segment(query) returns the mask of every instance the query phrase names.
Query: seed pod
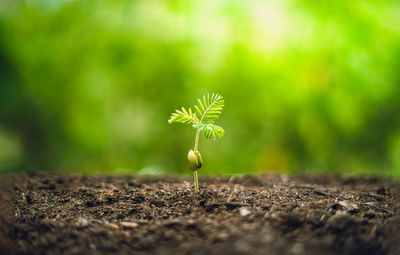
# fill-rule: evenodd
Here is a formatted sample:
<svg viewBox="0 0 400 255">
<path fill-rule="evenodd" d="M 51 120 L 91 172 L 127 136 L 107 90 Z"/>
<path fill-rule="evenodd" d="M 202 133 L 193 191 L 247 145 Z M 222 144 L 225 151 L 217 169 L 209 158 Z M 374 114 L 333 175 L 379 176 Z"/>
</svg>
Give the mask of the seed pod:
<svg viewBox="0 0 400 255">
<path fill-rule="evenodd" d="M 201 168 L 202 166 L 202 161 L 201 154 L 196 150 L 197 151 L 190 150 L 188 154 L 188 157 L 189 165 L 192 171 L 195 171 Z"/>
</svg>

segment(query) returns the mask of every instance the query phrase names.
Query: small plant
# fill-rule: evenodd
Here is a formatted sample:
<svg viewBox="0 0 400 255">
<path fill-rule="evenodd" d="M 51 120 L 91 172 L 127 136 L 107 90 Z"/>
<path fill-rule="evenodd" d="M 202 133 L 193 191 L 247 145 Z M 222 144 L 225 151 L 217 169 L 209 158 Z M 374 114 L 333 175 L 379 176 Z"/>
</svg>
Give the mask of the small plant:
<svg viewBox="0 0 400 255">
<path fill-rule="evenodd" d="M 187 109 L 183 107 L 179 110 L 176 110 L 171 116 L 168 121 L 171 124 L 175 122 L 178 122 L 191 125 L 196 131 L 194 148 L 189 151 L 188 156 L 189 165 L 194 175 L 195 191 L 199 192 L 198 175 L 197 171 L 202 167 L 203 163 L 201 155 L 198 150 L 199 138 L 201 132 L 206 140 L 214 140 L 218 137 L 222 137 L 224 133 L 224 129 L 221 127 L 213 124 L 216 119 L 218 118 L 222 111 L 224 106 L 224 101 L 222 96 L 216 93 L 205 95 L 197 100 L 198 105 L 194 105 L 195 112 L 190 108 Z"/>
</svg>

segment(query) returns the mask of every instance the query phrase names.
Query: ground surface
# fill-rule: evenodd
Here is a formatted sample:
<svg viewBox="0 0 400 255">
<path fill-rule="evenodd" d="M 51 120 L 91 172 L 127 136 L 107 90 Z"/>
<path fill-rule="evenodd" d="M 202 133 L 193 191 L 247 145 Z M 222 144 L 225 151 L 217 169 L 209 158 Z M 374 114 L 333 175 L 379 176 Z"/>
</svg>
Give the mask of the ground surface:
<svg viewBox="0 0 400 255">
<path fill-rule="evenodd" d="M 399 182 L 390 180 L 330 177 L 306 177 L 266 176 L 236 178 L 201 178 L 201 193 L 193 194 L 191 180 L 177 177 L 167 177 L 160 179 L 143 179 L 135 177 L 99 177 L 61 176 L 45 174 L 27 174 L 2 178 L 0 197 L 0 254 L 160 254 L 394 254 L 400 254 L 400 219 Z"/>
</svg>

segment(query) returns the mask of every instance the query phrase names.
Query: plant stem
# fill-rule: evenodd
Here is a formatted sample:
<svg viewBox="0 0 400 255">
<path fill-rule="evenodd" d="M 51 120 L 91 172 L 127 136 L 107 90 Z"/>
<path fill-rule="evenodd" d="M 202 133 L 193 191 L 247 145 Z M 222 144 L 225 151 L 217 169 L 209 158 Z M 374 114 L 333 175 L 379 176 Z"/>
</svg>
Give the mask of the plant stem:
<svg viewBox="0 0 400 255">
<path fill-rule="evenodd" d="M 195 192 L 198 193 L 199 191 L 198 179 L 198 175 L 197 170 L 193 172 L 194 174 L 195 189 Z"/>
<path fill-rule="evenodd" d="M 197 193 L 199 192 L 198 175 L 197 170 L 193 172 L 194 176 L 195 192 Z M 199 140 L 200 130 L 197 130 L 196 134 L 195 139 L 194 151 L 196 152 L 198 148 L 198 144 Z"/>
<path fill-rule="evenodd" d="M 195 140 L 194 151 L 197 151 L 198 149 L 198 144 L 199 140 L 200 130 L 197 129 Z"/>
</svg>

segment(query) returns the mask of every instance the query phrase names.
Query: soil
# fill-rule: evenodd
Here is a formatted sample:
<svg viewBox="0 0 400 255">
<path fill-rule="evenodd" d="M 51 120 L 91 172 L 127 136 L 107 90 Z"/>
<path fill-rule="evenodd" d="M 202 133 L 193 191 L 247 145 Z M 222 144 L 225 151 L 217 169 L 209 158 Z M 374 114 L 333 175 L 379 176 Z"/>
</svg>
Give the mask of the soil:
<svg viewBox="0 0 400 255">
<path fill-rule="evenodd" d="M 130 176 L 84 176 L 29 173 L 5 177 L 1 179 L 0 204 L 0 254 L 198 254 L 393 254 L 400 254 L 400 181 L 387 179 L 331 176 L 295 176 L 277 175 L 251 176 L 238 178 L 200 177 L 201 190 L 197 195 L 193 191 L 191 178 L 173 177 L 146 178 Z"/>
</svg>

